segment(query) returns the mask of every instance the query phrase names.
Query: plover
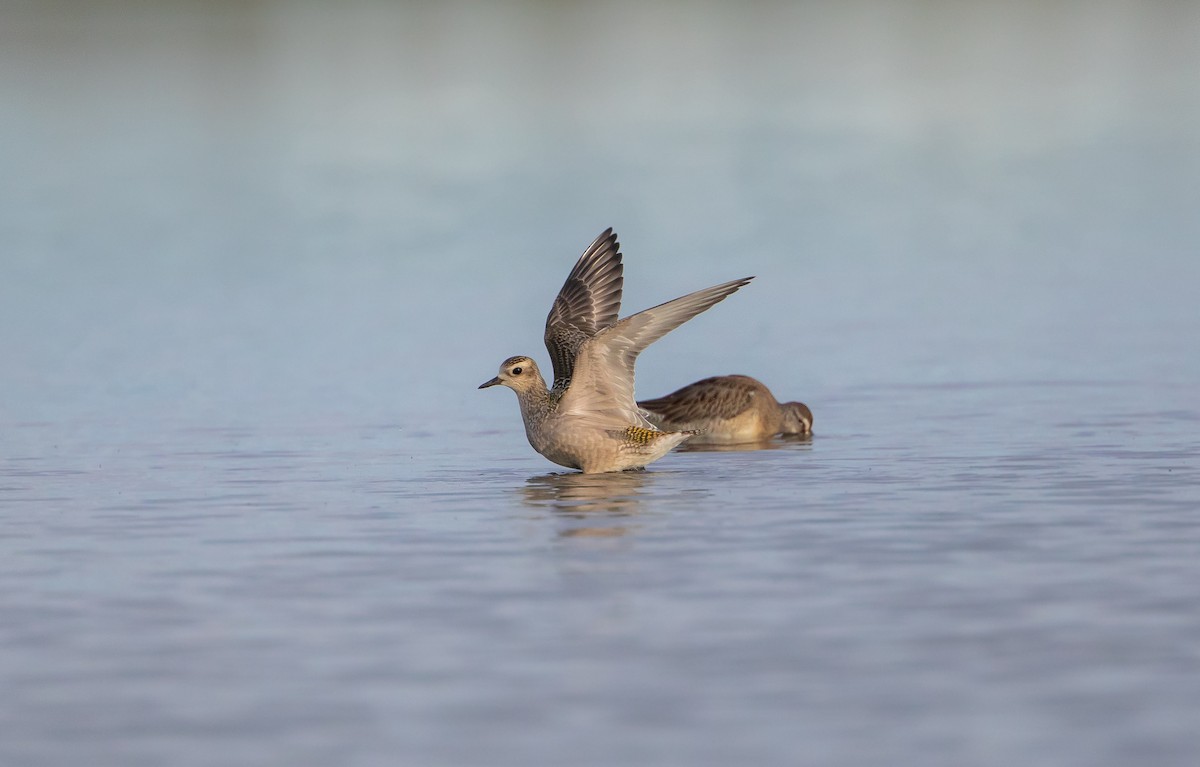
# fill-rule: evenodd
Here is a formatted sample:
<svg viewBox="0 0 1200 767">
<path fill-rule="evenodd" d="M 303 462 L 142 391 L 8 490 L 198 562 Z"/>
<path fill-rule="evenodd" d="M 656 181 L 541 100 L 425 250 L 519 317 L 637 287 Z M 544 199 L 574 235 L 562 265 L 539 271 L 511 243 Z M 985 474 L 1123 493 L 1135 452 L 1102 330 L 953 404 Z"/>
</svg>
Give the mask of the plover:
<svg viewBox="0 0 1200 767">
<path fill-rule="evenodd" d="M 638 405 L 648 413 L 648 419 L 658 427 L 666 431 L 699 430 L 696 442 L 719 443 L 745 443 L 762 441 L 779 434 L 804 435 L 811 433 L 813 420 L 812 411 L 802 402 L 779 403 L 766 386 L 754 378 L 742 374 L 707 378 L 693 383 L 661 398 L 639 401 Z"/>
<path fill-rule="evenodd" d="M 645 467 L 697 432 L 689 429 L 663 431 L 650 422 L 634 400 L 634 366 L 638 355 L 653 342 L 746 285 L 752 277 L 727 282 L 673 300 L 617 321 L 624 278 L 617 236 L 609 228 L 583 252 L 555 300 L 547 319 L 544 338 L 554 369 L 553 387 L 548 389 L 535 361 L 525 355 L 505 359 L 497 375 L 478 388 L 503 385 L 515 390 L 529 441 L 535 450 L 554 463 L 588 473 L 617 471 Z"/>
</svg>

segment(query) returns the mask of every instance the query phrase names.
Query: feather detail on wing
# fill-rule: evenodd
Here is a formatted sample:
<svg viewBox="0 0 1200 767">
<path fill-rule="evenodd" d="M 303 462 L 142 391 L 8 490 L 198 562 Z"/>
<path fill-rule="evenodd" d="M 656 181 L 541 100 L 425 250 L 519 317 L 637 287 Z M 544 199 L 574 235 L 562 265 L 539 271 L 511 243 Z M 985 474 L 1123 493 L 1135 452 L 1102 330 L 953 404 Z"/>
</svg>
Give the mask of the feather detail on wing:
<svg viewBox="0 0 1200 767">
<path fill-rule="evenodd" d="M 617 236 L 610 227 L 598 237 L 583 253 L 568 276 L 554 302 L 546 322 L 544 340 L 553 364 L 554 378 L 552 388 L 562 390 L 569 385 L 578 352 L 583 343 L 601 330 L 614 324 L 618 320 L 623 286 L 623 265 Z"/>
<path fill-rule="evenodd" d="M 692 293 L 630 316 L 599 332 L 579 348 L 572 383 L 560 402 L 560 412 L 593 417 L 597 424 L 617 424 L 651 426 L 634 400 L 634 366 L 638 355 L 652 343 L 692 318 L 716 304 L 749 282 L 753 277 L 729 282 Z"/>
<path fill-rule="evenodd" d="M 725 420 L 734 418 L 754 406 L 756 397 L 762 399 L 765 387 L 754 379 L 738 375 L 711 377 L 695 382 L 661 398 L 639 401 L 639 407 L 653 414 L 650 420 L 684 424 L 711 419 Z"/>
</svg>

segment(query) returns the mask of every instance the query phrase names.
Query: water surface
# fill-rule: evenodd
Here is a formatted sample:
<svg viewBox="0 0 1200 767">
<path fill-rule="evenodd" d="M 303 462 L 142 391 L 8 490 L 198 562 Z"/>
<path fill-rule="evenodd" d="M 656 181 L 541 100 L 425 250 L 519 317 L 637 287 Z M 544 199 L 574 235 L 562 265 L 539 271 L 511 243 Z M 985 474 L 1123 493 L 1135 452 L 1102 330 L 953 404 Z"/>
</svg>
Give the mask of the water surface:
<svg viewBox="0 0 1200 767">
<path fill-rule="evenodd" d="M 1200 116 L 1194 10 L 1105 3 L 1085 9 L 874 4 L 550 8 L 542 5 L 91 5 L 85 9 L 14 3 L 0 26 L 0 351 L 0 763 L 17 765 L 648 764 L 1193 765 L 1200 750 L 1200 364 L 1195 286 L 1200 284 Z M 509 392 L 476 389 L 506 356 L 541 352 L 544 313 L 579 251 L 611 224 L 626 252 L 626 312 L 749 273 L 756 282 L 652 347 L 639 360 L 638 394 L 653 397 L 710 374 L 743 372 L 814 408 L 816 435 L 751 451 L 677 451 L 642 472 L 591 477 L 561 471 L 528 448 Z"/>
</svg>

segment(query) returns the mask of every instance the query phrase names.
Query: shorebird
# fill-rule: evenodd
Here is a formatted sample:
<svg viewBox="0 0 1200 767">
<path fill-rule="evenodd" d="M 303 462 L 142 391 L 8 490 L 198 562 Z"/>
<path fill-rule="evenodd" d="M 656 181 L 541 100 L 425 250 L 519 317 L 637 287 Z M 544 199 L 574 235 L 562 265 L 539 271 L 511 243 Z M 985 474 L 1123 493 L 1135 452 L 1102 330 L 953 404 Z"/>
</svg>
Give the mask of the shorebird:
<svg viewBox="0 0 1200 767">
<path fill-rule="evenodd" d="M 478 387 L 506 386 L 516 392 L 528 440 L 535 450 L 554 463 L 592 473 L 641 468 L 658 459 L 697 432 L 690 430 L 661 430 L 648 420 L 634 400 L 634 368 L 637 356 L 653 342 L 746 285 L 753 277 L 731 281 L 689 294 L 618 321 L 623 281 L 623 267 L 617 237 L 610 228 L 601 234 L 581 255 L 562 287 L 547 318 L 544 339 L 554 370 L 553 386 L 548 389 L 536 363 L 528 356 L 513 356 L 502 362 L 498 375 Z"/>
<path fill-rule="evenodd" d="M 706 378 L 688 385 L 664 397 L 637 402 L 653 424 L 666 431 L 699 430 L 696 442 L 717 443 L 744 443 L 762 441 L 779 434 L 802 435 L 811 433 L 813 418 L 811 410 L 801 402 L 779 403 L 766 386 L 756 379 L 741 374 Z"/>
</svg>

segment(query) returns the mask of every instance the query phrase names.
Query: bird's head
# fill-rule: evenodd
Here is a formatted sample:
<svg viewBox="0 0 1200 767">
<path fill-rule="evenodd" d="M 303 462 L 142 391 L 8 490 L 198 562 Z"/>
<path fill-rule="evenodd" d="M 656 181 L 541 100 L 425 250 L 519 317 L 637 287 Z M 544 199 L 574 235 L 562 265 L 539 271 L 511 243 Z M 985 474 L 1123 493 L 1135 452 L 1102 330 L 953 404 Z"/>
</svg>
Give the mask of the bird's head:
<svg viewBox="0 0 1200 767">
<path fill-rule="evenodd" d="M 524 356 L 516 356 L 506 359 L 501 365 L 498 375 L 477 387 L 481 389 L 499 385 L 506 386 L 519 393 L 539 387 L 545 388 L 545 383 L 536 364 L 531 358 Z"/>
</svg>

